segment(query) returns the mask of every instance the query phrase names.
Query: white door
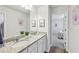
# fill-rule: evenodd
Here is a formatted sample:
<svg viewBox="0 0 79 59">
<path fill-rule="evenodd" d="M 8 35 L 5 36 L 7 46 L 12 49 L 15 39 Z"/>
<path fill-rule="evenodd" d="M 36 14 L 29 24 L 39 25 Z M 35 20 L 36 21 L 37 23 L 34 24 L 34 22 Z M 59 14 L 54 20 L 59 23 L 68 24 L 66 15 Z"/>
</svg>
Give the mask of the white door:
<svg viewBox="0 0 79 59">
<path fill-rule="evenodd" d="M 64 17 L 63 19 L 64 15 L 65 14 L 53 14 L 52 17 L 52 37 L 51 35 L 52 38 L 51 43 L 52 41 L 52 45 L 57 47 L 64 48 L 64 39 L 58 39 L 58 33 L 62 32 L 63 35 L 63 21 Z"/>
<path fill-rule="evenodd" d="M 66 13 L 64 19 L 64 36 L 65 44 L 64 45 L 66 50 L 68 51 L 69 49 L 69 39 L 68 38 L 69 34 L 68 30 L 69 26 L 68 19 L 68 13 Z"/>
</svg>

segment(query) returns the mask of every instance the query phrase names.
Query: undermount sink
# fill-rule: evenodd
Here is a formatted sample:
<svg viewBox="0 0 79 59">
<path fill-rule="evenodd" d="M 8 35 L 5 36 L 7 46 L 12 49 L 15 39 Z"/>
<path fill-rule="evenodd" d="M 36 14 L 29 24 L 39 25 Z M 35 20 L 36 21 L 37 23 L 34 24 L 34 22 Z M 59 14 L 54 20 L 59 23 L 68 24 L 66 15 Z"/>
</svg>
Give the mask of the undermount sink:
<svg viewBox="0 0 79 59">
<path fill-rule="evenodd" d="M 31 36 L 23 36 L 25 37 L 21 36 L 18 36 L 11 38 L 13 40 L 6 42 L 8 43 L 5 43 L 6 46 L 17 47 L 22 46 L 24 42 L 29 41 L 28 38 Z M 17 41 L 17 39 L 18 39 L 18 40 Z"/>
<path fill-rule="evenodd" d="M 14 48 L 21 47 L 25 46 L 27 43 L 27 41 L 22 41 L 20 42 L 19 42 L 11 46 L 12 47 Z"/>
<path fill-rule="evenodd" d="M 25 37 L 21 36 L 16 36 L 14 39 L 16 40 L 12 41 L 12 45 L 10 45 L 11 47 L 16 48 L 26 46 L 24 45 L 28 44 L 29 39 L 27 39 L 35 35 L 39 35 L 39 33 L 34 33 L 36 34 L 31 34 L 28 36 L 23 36 Z M 18 40 L 17 41 L 17 39 L 18 39 Z"/>
<path fill-rule="evenodd" d="M 29 38 L 27 37 L 27 36 L 20 39 L 18 40 L 20 41 L 15 41 L 17 42 L 10 47 L 16 48 L 14 47 L 21 47 L 25 45 L 27 41 L 30 41 L 26 38 Z M 24 45 L 24 43 L 25 43 L 25 44 Z"/>
<path fill-rule="evenodd" d="M 17 41 L 15 41 L 17 42 L 10 47 L 16 48 L 14 47 L 21 47 L 25 45 L 26 45 L 29 40 L 29 37 L 33 36 L 31 35 L 23 37 L 17 37 L 15 38 L 19 40 Z"/>
<path fill-rule="evenodd" d="M 28 41 L 28 38 L 32 36 L 33 35 L 29 35 L 27 36 L 16 36 L 15 39 L 16 42 L 24 41 Z"/>
</svg>

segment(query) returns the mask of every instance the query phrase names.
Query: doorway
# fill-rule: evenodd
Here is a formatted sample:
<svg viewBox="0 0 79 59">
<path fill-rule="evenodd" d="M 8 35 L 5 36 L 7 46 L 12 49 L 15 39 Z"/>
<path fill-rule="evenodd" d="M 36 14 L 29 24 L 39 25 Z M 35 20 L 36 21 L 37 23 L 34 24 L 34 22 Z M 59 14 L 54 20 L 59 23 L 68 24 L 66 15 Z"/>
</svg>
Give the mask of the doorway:
<svg viewBox="0 0 79 59">
<path fill-rule="evenodd" d="M 64 25 L 63 27 L 64 15 L 65 14 L 53 14 L 52 17 L 52 25 L 51 23 L 52 27 L 52 37 L 51 35 L 52 39 L 52 45 L 59 48 L 64 48 L 64 42 L 63 33 L 64 35 L 63 29 Z"/>
<path fill-rule="evenodd" d="M 52 6 L 51 13 L 51 23 L 50 21 L 51 25 L 50 24 L 51 28 L 51 36 L 50 45 L 54 47 L 65 49 L 68 51 L 69 50 L 69 46 L 67 45 L 69 45 L 69 41 L 68 36 L 69 36 L 68 27 L 69 23 L 68 25 L 68 7 L 66 6 L 54 6 L 53 8 Z"/>
</svg>

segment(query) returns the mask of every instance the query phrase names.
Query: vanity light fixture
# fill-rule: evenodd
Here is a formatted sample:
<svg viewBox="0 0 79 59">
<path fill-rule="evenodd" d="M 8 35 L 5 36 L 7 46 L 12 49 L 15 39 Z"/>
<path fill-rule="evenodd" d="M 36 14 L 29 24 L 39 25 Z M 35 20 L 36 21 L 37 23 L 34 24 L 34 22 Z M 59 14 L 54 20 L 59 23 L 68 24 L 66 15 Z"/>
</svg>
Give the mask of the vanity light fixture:
<svg viewBox="0 0 79 59">
<path fill-rule="evenodd" d="M 25 8 L 27 10 L 31 10 L 32 9 L 32 5 L 21 5 L 21 7 Z"/>
</svg>

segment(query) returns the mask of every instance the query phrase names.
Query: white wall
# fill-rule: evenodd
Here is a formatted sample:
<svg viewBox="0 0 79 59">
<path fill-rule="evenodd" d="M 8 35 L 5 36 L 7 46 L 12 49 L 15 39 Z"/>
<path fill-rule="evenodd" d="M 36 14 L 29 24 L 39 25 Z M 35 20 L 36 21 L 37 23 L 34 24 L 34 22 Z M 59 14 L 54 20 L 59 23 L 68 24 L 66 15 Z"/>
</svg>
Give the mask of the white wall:
<svg viewBox="0 0 79 59">
<path fill-rule="evenodd" d="M 49 20 L 49 6 L 47 5 L 40 5 L 42 6 L 38 7 L 38 31 L 41 32 L 47 32 L 47 51 L 49 51 L 50 47 L 50 41 L 49 28 L 50 25 Z M 45 19 L 45 27 L 40 27 L 39 24 L 40 19 Z"/>
<path fill-rule="evenodd" d="M 48 22 L 49 17 L 48 14 L 49 10 L 48 9 L 48 5 L 39 5 L 35 7 L 34 7 L 31 12 L 30 15 L 30 30 L 33 31 L 46 32 L 47 32 L 47 38 L 48 40 L 47 41 L 48 51 L 50 47 L 49 43 L 50 45 L 50 42 L 49 39 L 50 41 L 49 36 L 49 32 L 48 34 L 49 30 L 48 29 L 49 25 L 48 27 L 49 23 L 48 25 L 49 20 Z M 40 27 L 39 24 L 40 19 L 45 19 L 45 27 Z M 31 23 L 33 19 L 36 20 L 36 27 L 32 27 L 32 24 Z"/>
<path fill-rule="evenodd" d="M 19 35 L 19 32 L 23 30 L 26 31 L 28 30 L 28 14 L 24 13 L 21 12 L 16 10 L 12 9 L 9 8 L 4 6 L 0 6 L 0 12 L 4 13 L 5 15 L 5 22 L 4 27 L 5 25 L 4 31 L 5 39 L 8 38 L 12 37 L 16 35 Z M 20 20 L 21 18 L 23 21 L 23 25 L 20 26 L 18 21 Z"/>
<path fill-rule="evenodd" d="M 30 12 L 30 31 L 37 31 L 37 26 L 38 28 L 37 22 L 38 18 L 37 17 L 37 9 L 34 5 L 32 9 Z M 32 21 L 35 20 L 36 22 L 36 27 L 32 27 Z"/>
<path fill-rule="evenodd" d="M 43 32 L 48 32 L 48 6 L 47 5 L 43 6 L 45 5 L 38 7 L 38 31 Z M 45 19 L 45 27 L 40 27 L 39 24 L 40 19 Z"/>
<path fill-rule="evenodd" d="M 30 25 L 31 31 L 37 31 L 37 30 L 41 32 L 47 32 L 48 30 L 48 6 L 39 6 L 39 4 L 37 8 L 34 7 L 31 11 L 30 16 Z M 40 27 L 39 24 L 39 20 L 41 19 L 45 19 L 45 27 Z M 32 20 L 36 20 L 36 27 L 32 27 Z"/>
<path fill-rule="evenodd" d="M 74 26 L 73 18 L 72 14 L 74 13 L 72 13 L 75 6 L 69 6 L 69 46 L 70 52 L 75 53 L 79 53 L 79 24 L 75 25 Z M 78 9 L 79 11 L 79 6 L 77 7 Z"/>
</svg>

